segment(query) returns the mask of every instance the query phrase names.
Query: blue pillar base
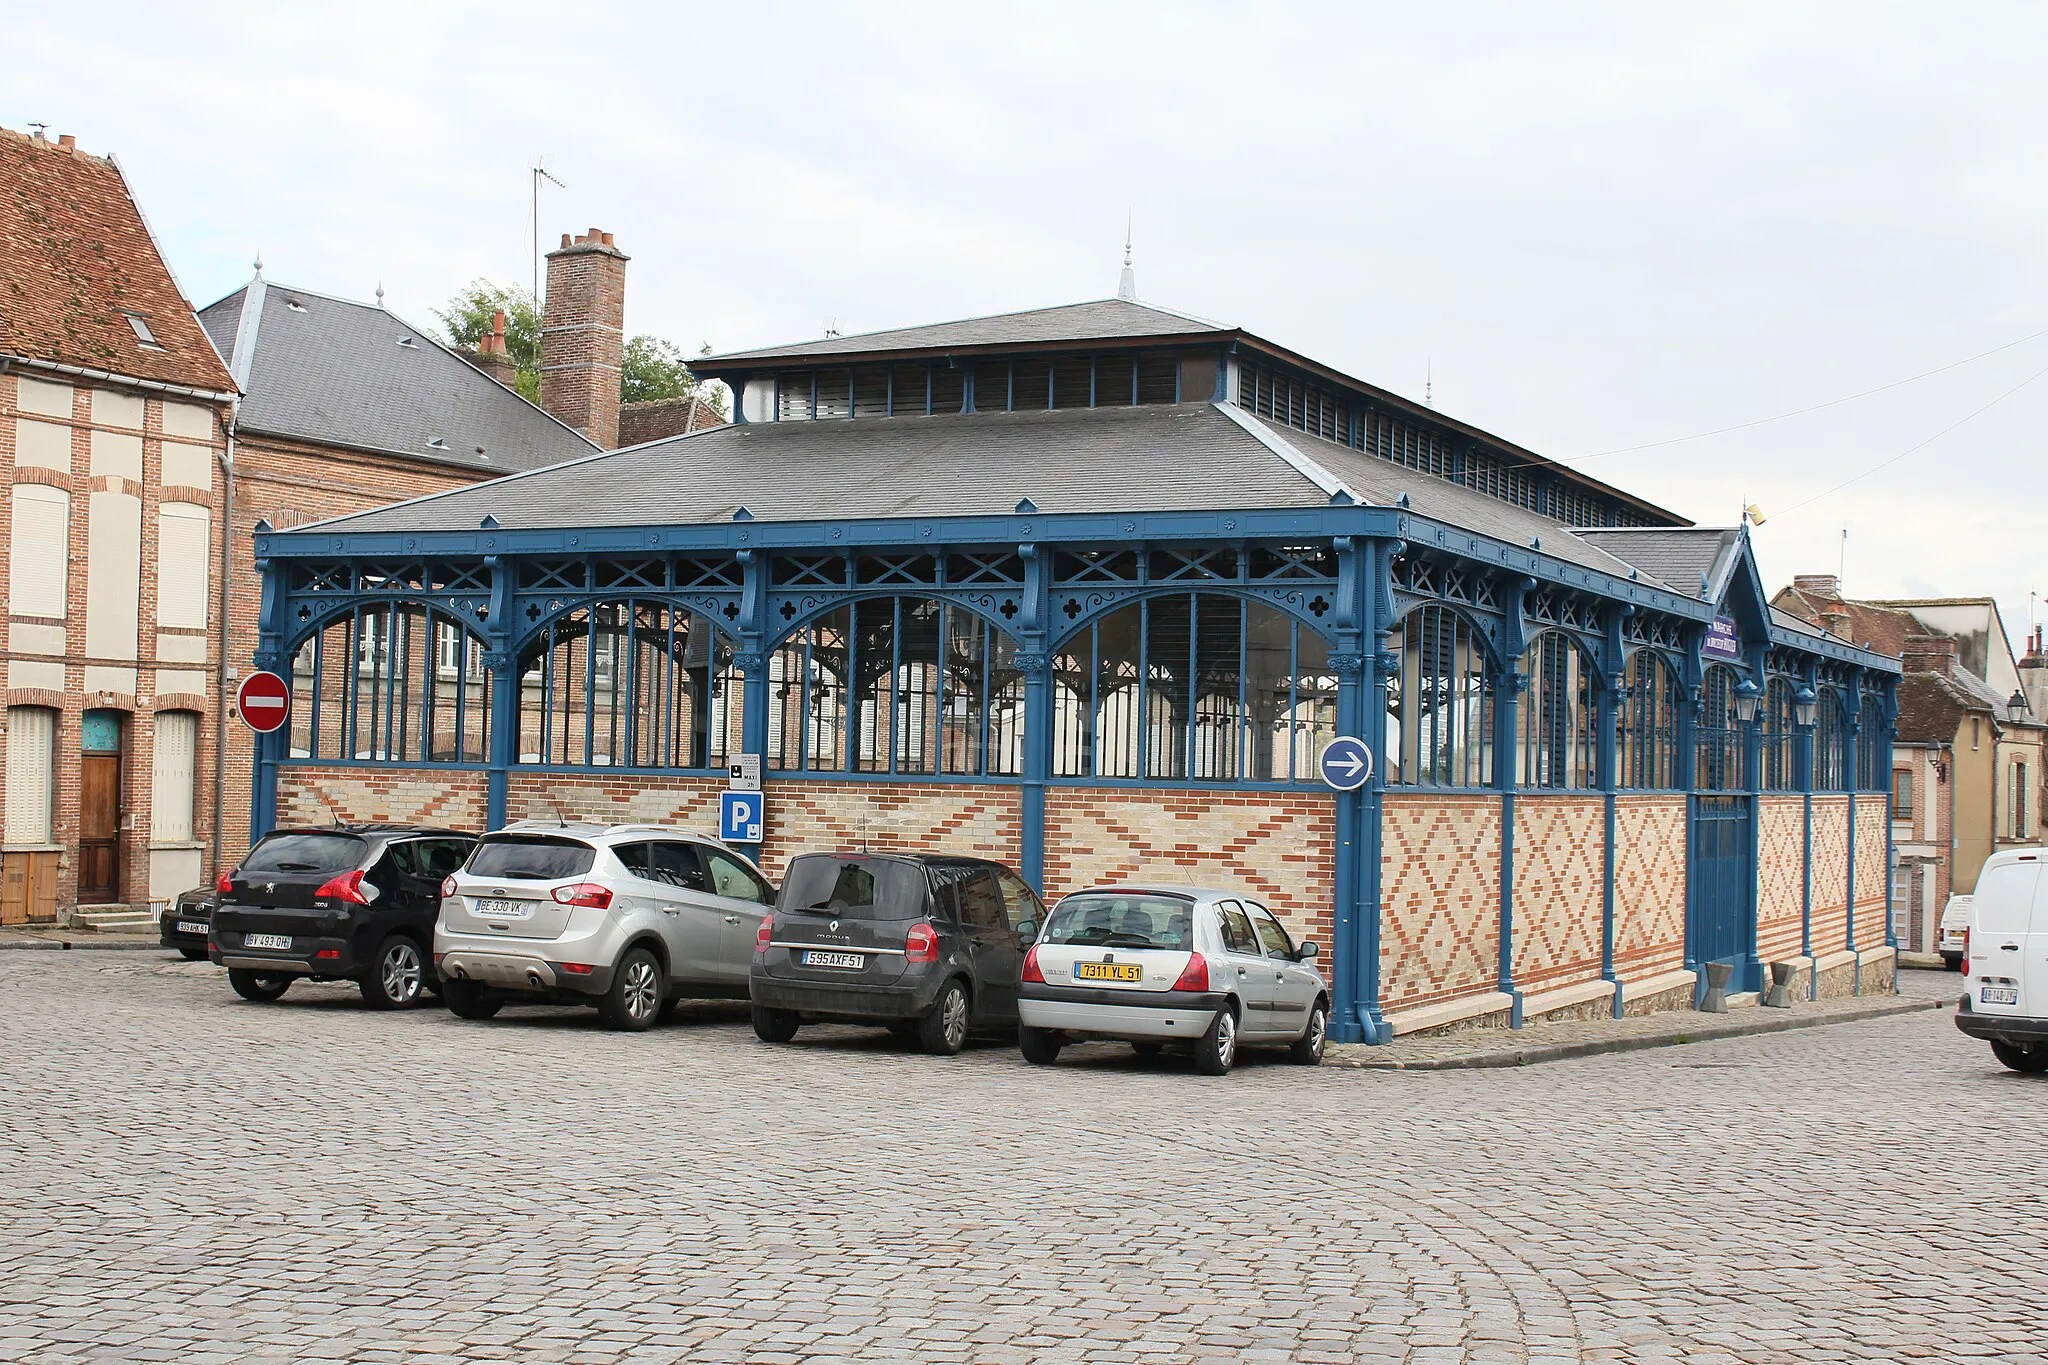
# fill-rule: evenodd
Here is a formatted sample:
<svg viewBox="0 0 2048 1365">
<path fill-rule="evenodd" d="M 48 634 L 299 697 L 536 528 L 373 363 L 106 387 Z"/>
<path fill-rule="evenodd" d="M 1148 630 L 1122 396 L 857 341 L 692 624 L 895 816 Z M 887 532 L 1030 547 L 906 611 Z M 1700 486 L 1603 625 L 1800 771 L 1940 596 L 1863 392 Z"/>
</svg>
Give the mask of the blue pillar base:
<svg viewBox="0 0 2048 1365">
<path fill-rule="evenodd" d="M 1354 1007 L 1350 1019 L 1332 1018 L 1330 1028 L 1331 1040 L 1344 1043 L 1362 1043 L 1375 1046 L 1386 1046 L 1394 1037 L 1391 1025 L 1384 1017 L 1376 1004 L 1360 1003 Z"/>
<path fill-rule="evenodd" d="M 1613 987 L 1612 1017 L 1618 1020 L 1625 1017 L 1625 987 L 1623 983 L 1610 977 Z"/>
<path fill-rule="evenodd" d="M 1501 988 L 1511 997 L 1510 1016 L 1510 1028 L 1519 1029 L 1524 1026 L 1524 993 L 1510 984 L 1506 984 Z"/>
</svg>

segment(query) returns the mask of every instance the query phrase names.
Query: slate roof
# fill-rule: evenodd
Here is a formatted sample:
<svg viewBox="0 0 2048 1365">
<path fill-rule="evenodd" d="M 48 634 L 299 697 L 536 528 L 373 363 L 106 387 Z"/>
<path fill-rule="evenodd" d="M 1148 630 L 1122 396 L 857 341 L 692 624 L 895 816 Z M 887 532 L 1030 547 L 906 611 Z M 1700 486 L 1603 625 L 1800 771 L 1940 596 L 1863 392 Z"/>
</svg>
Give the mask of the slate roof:
<svg viewBox="0 0 2048 1365">
<path fill-rule="evenodd" d="M 431 335 L 384 309 L 258 279 L 200 312 L 200 321 L 227 358 L 245 394 L 237 422 L 241 431 L 476 469 L 515 471 L 538 468 L 593 452 L 595 444 L 488 376 Z"/>
<path fill-rule="evenodd" d="M 1122 299 L 1107 299 L 912 327 L 821 339 L 798 343 L 717 354 L 692 361 L 692 369 L 707 371 L 738 362 L 811 358 L 1052 343 L 1196 336 L 1235 330 L 1187 315 Z"/>
<path fill-rule="evenodd" d="M 1726 527 L 1686 527 L 1682 528 L 1582 528 L 1575 535 L 1623 559 L 1684 595 L 1719 602 L 1739 559 L 1740 530 Z"/>
<path fill-rule="evenodd" d="M 0 128 L 0 353 L 75 366 L 220 394 L 232 392 L 232 380 L 164 260 L 116 162 Z M 127 319 L 127 312 L 142 316 L 159 346 L 145 346 Z"/>
</svg>

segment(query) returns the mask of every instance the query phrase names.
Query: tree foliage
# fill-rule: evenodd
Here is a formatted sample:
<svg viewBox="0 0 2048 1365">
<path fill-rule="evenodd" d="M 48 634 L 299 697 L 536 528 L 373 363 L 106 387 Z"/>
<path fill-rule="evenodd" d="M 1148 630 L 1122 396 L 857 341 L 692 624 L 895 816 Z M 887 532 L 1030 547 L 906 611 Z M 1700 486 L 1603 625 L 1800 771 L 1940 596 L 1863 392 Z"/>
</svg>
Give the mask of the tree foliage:
<svg viewBox="0 0 2048 1365">
<path fill-rule="evenodd" d="M 493 328 L 495 313 L 506 314 L 506 348 L 516 368 L 516 389 L 530 401 L 539 404 L 541 353 L 541 311 L 531 293 L 522 288 L 502 286 L 480 278 L 458 291 L 445 309 L 436 312 L 451 343 L 475 351 Z M 698 392 L 698 383 L 681 349 L 672 342 L 642 334 L 625 342 L 621 375 L 621 402 L 632 402 L 681 397 Z M 722 394 L 714 384 L 700 394 L 723 412 Z"/>
<path fill-rule="evenodd" d="M 644 334 L 628 339 L 624 348 L 621 382 L 621 401 L 630 403 L 688 396 L 697 389 L 697 381 L 689 366 L 682 350 L 673 343 Z"/>
</svg>

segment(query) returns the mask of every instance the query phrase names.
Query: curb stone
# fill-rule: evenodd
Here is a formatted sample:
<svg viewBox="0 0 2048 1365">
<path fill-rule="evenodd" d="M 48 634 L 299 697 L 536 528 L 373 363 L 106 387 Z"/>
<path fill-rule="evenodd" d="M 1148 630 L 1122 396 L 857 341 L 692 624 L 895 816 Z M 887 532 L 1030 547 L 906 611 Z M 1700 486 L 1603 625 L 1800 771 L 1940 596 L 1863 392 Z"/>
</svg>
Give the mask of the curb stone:
<svg viewBox="0 0 2048 1365">
<path fill-rule="evenodd" d="M 1324 1065 L 1350 1069 L 1422 1071 L 1506 1068 L 1604 1054 L 1634 1051 L 1853 1022 L 1901 1014 L 1953 1007 L 1953 1001 L 1935 998 L 1893 998 L 1865 1010 L 1819 1015 L 1767 1017 L 1732 1024 L 1715 1023 L 1692 1026 L 1684 1032 L 1549 1044 L 1415 1060 L 1389 1060 L 1326 1058 Z"/>
<path fill-rule="evenodd" d="M 166 947 L 157 939 L 121 938 L 95 938 L 91 936 L 63 936 L 47 938 L 9 935 L 0 935 L 0 950 L 55 951 L 80 950 L 103 951 L 144 951 L 155 950 L 171 953 L 177 950 Z"/>
</svg>

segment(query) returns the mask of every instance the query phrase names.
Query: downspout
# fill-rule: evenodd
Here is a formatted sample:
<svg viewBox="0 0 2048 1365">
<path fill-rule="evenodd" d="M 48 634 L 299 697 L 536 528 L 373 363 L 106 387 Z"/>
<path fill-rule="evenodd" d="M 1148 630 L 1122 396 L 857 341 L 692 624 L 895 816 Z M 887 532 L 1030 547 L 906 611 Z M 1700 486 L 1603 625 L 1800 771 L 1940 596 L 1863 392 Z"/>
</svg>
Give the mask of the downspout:
<svg viewBox="0 0 2048 1365">
<path fill-rule="evenodd" d="M 224 451 L 216 455 L 223 471 L 224 494 L 219 605 L 219 644 L 216 662 L 216 725 L 215 766 L 212 782 L 212 872 L 217 879 L 224 854 L 223 835 L 224 772 L 227 754 L 229 641 L 232 629 L 231 615 L 236 456 L 239 397 L 231 400 Z"/>
</svg>

